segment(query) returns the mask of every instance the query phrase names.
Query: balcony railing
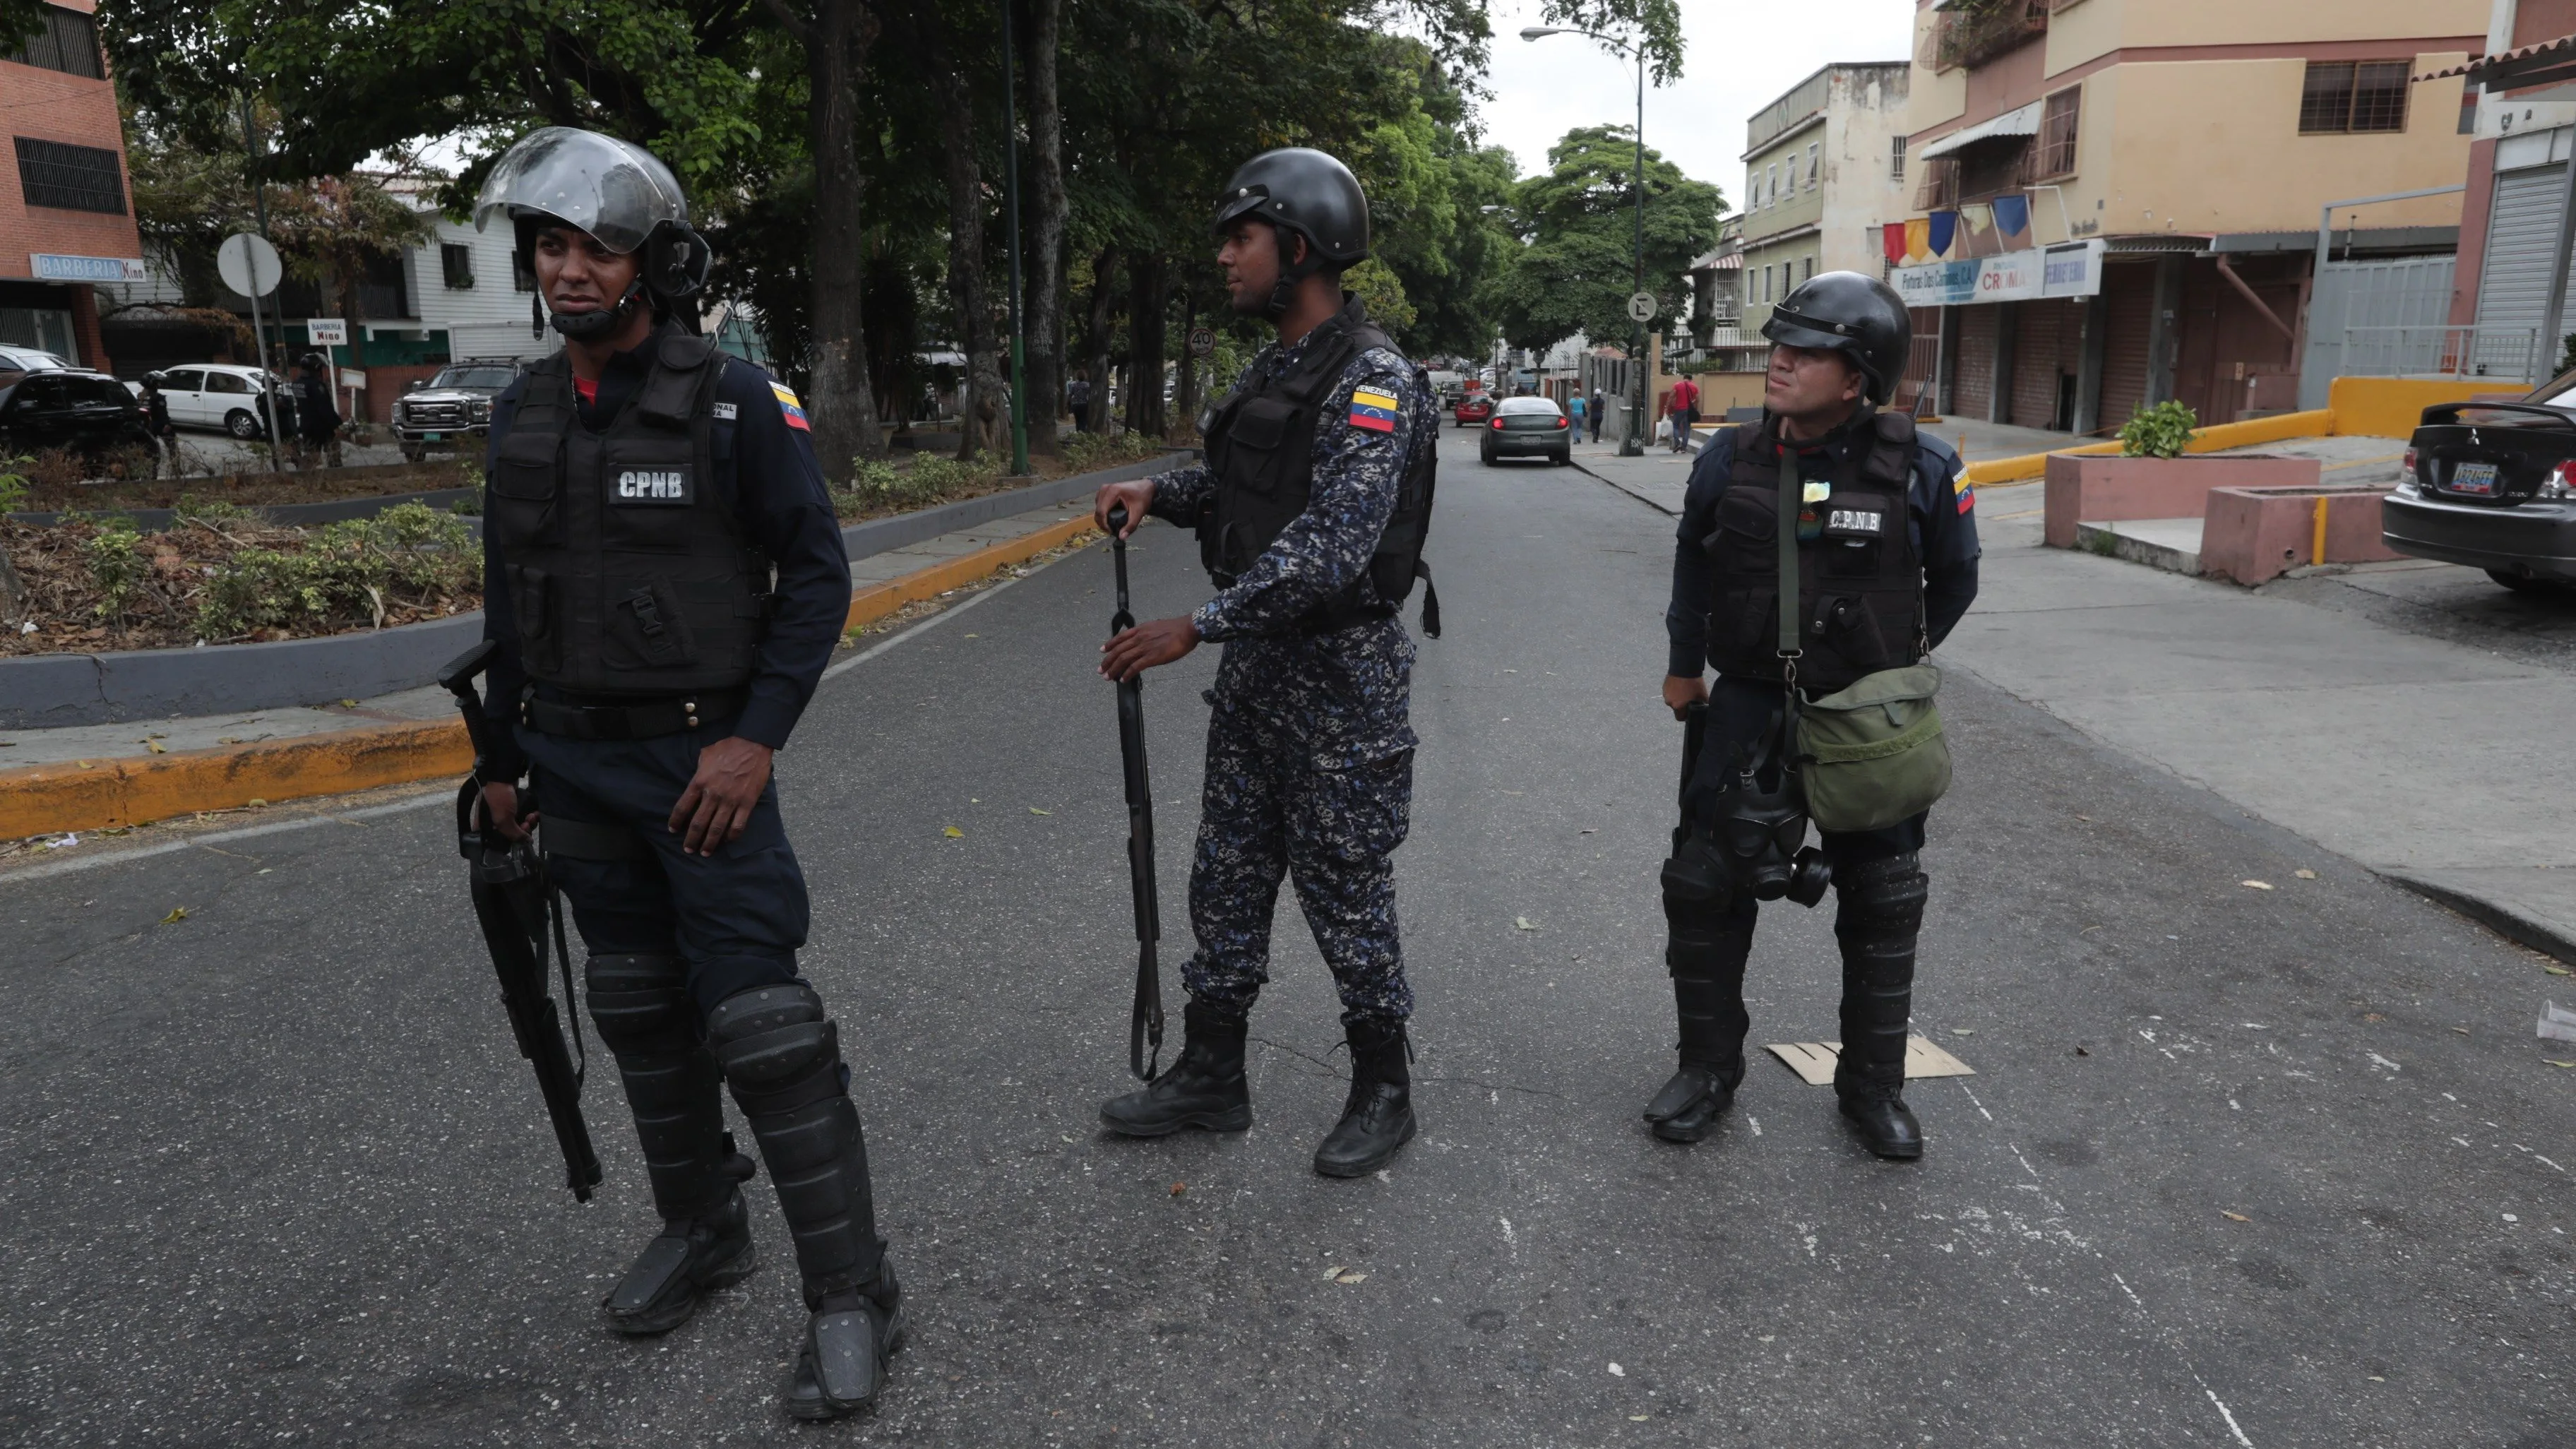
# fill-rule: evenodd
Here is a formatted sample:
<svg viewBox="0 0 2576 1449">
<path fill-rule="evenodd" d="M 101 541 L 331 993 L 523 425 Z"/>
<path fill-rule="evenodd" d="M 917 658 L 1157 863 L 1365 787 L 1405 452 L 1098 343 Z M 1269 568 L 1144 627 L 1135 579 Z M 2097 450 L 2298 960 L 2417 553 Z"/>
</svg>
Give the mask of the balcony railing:
<svg viewBox="0 0 2576 1449">
<path fill-rule="evenodd" d="M 2052 6 L 2049 0 L 1950 0 L 1933 25 L 1934 69 L 1939 70 L 1978 66 L 2045 33 Z"/>
</svg>

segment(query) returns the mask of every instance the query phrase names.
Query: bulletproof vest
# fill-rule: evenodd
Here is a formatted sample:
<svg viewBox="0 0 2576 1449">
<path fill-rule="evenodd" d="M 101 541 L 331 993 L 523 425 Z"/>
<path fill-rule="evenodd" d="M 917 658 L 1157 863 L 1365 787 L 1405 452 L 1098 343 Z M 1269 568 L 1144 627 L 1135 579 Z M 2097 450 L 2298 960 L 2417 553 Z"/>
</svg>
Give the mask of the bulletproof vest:
<svg viewBox="0 0 2576 1449">
<path fill-rule="evenodd" d="M 1861 445 L 1844 450 L 1844 462 L 1823 476 L 1802 476 L 1797 520 L 1800 645 L 1797 681 L 1811 696 L 1836 691 L 1875 671 L 1912 665 L 1925 653 L 1921 566 L 1912 538 L 1908 508 L 1915 440 L 1914 421 L 1901 413 L 1880 411 L 1855 421 Z M 1721 674 L 1776 680 L 1783 678 L 1779 647 L 1778 446 L 1762 424 L 1746 424 L 1736 429 L 1730 485 L 1720 501 L 1716 530 L 1703 542 L 1717 568 L 1709 619 L 1709 658 Z"/>
<path fill-rule="evenodd" d="M 1197 527 L 1202 561 L 1217 588 L 1229 587 L 1310 504 L 1313 444 L 1325 402 L 1353 358 L 1370 347 L 1399 352 L 1384 332 L 1368 322 L 1360 301 L 1351 297 L 1339 314 L 1319 326 L 1296 365 L 1280 376 L 1249 381 L 1218 405 L 1201 428 L 1216 486 Z M 1422 558 L 1436 479 L 1436 449 L 1417 442 L 1399 486 L 1398 501 L 1372 556 L 1367 576 L 1306 620 L 1305 628 L 1320 633 L 1395 614 L 1418 578 L 1430 577 Z M 1425 602 L 1425 634 L 1438 637 L 1436 603 Z M 1414 386 L 1428 387 L 1427 373 L 1415 363 Z"/>
<path fill-rule="evenodd" d="M 730 503 L 714 489 L 713 404 L 726 357 L 705 340 L 666 329 L 649 344 L 650 372 L 604 432 L 581 424 L 568 357 L 561 351 L 531 368 L 511 429 L 499 446 L 490 481 L 489 535 L 500 553 L 526 671 L 533 680 L 582 693 L 651 696 L 738 686 L 749 680 L 764 631 L 770 565 L 746 544 Z"/>
</svg>

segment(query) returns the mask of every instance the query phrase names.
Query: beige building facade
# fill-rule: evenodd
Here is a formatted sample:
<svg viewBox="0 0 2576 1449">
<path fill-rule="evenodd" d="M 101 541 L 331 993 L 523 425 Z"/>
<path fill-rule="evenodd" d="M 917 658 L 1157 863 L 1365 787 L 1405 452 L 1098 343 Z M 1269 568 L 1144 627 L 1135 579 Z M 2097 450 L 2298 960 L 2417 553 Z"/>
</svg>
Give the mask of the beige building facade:
<svg viewBox="0 0 2576 1449">
<path fill-rule="evenodd" d="M 1772 305 L 1799 282 L 1822 271 L 1861 270 L 1875 276 L 1881 269 L 1880 227 L 1902 215 L 1905 204 L 1903 145 L 1908 123 L 1906 62 L 1829 63 L 1748 119 L 1741 264 L 1741 327 L 1747 335 L 1757 334 Z"/>
<path fill-rule="evenodd" d="M 1946 264 L 1980 300 L 1946 301 L 1918 312 L 1918 329 L 1936 337 L 1909 377 L 1940 411 L 2082 432 L 2114 429 L 2140 405 L 2178 397 L 2211 423 L 2294 405 L 2307 328 L 2321 206 L 2393 192 L 2458 185 L 2467 164 L 2474 116 L 2457 85 L 2408 85 L 2410 76 L 2477 51 L 2484 44 L 2490 0 L 1917 0 L 1916 47 L 1908 92 L 1908 151 L 1916 158 L 1908 218 L 1922 225 L 1888 245 L 1905 280 Z M 2337 257 L 2403 257 L 2448 252 L 2457 245 L 2461 197 L 2456 192 L 2376 205 L 2334 232 Z M 2043 251 L 2049 285 L 1999 291 L 1968 265 L 1995 246 Z M 1961 298 L 1952 283 L 1913 295 Z"/>
</svg>

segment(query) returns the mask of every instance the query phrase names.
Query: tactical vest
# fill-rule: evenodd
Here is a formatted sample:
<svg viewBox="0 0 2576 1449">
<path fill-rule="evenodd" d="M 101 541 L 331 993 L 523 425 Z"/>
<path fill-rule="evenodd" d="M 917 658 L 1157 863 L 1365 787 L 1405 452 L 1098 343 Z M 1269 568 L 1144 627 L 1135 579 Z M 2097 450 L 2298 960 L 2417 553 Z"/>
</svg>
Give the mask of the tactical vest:
<svg viewBox="0 0 2576 1449">
<path fill-rule="evenodd" d="M 1216 488 L 1196 527 L 1203 564 L 1217 588 L 1229 587 L 1310 504 L 1314 439 L 1323 407 L 1351 360 L 1370 347 L 1400 353 L 1352 297 L 1335 317 L 1318 326 L 1297 364 L 1281 376 L 1247 383 L 1219 404 L 1201 427 Z M 1422 558 L 1436 479 L 1436 449 L 1417 443 L 1415 457 L 1407 461 L 1395 508 L 1373 552 L 1367 575 L 1304 621 L 1309 632 L 1327 632 L 1396 614 L 1418 578 L 1428 581 L 1430 573 Z M 1422 626 L 1429 637 L 1439 637 L 1436 593 L 1426 593 Z M 1428 387 L 1427 374 L 1415 363 L 1414 386 Z"/>
<path fill-rule="evenodd" d="M 745 543 L 729 499 L 715 496 L 713 442 L 714 398 L 726 361 L 711 343 L 673 330 L 656 335 L 648 377 L 602 433 L 581 425 L 568 357 L 561 351 L 532 367 L 510 431 L 500 444 L 492 473 L 490 530 L 515 612 L 523 664 L 531 679 L 579 693 L 653 697 L 747 683 L 764 633 L 770 565 Z"/>
<path fill-rule="evenodd" d="M 1908 506 L 1915 441 L 1914 421 L 1902 413 L 1881 411 L 1857 421 L 1866 445 L 1847 450 L 1844 462 L 1825 477 L 1801 477 L 1802 494 L 1826 484 L 1830 493 L 1820 501 L 1801 501 L 1798 513 L 1799 549 L 1800 687 L 1814 696 L 1836 691 L 1875 671 L 1912 665 L 1925 653 L 1921 563 L 1913 541 Z M 1729 487 L 1720 501 L 1717 529 L 1703 542 L 1716 567 L 1708 630 L 1710 662 L 1723 675 L 1775 680 L 1784 678 L 1778 651 L 1779 562 L 1777 555 L 1780 474 L 1775 443 L 1761 423 L 1737 428 Z"/>
</svg>

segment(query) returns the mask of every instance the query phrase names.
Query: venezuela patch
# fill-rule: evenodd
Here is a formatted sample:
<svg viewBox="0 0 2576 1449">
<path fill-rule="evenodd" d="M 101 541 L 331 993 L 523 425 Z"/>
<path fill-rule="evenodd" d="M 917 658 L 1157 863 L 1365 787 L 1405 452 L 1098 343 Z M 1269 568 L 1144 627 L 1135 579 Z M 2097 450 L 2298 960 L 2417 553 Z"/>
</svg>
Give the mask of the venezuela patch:
<svg viewBox="0 0 2576 1449">
<path fill-rule="evenodd" d="M 1396 397 L 1365 387 L 1354 390 L 1348 421 L 1352 426 L 1380 432 L 1393 432 L 1399 403 Z"/>
</svg>

